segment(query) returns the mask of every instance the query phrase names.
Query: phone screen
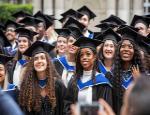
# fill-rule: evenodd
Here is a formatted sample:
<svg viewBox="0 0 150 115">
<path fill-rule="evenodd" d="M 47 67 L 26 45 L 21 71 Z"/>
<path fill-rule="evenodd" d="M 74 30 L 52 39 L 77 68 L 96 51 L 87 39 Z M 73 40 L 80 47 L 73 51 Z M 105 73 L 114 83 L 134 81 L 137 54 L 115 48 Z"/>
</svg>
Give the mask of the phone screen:
<svg viewBox="0 0 150 115">
<path fill-rule="evenodd" d="M 97 103 L 93 103 L 95 104 L 81 104 L 79 109 L 80 111 L 79 110 L 80 115 L 98 115 L 98 111 L 100 110 L 100 105 Z"/>
</svg>

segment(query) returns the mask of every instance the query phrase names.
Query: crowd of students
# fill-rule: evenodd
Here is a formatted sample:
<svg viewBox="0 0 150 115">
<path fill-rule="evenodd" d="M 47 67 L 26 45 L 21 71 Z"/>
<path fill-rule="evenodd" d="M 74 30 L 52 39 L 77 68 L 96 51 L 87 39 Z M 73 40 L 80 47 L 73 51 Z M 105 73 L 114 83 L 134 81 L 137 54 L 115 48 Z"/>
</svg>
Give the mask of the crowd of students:
<svg viewBox="0 0 150 115">
<path fill-rule="evenodd" d="M 15 101 L 25 115 L 70 115 L 75 113 L 71 110 L 71 105 L 81 102 L 79 100 L 91 103 L 103 98 L 102 103 L 106 103 L 112 110 L 112 115 L 115 114 L 119 115 L 123 102 L 123 96 L 139 78 L 149 80 L 150 70 L 150 20 L 149 15 L 134 15 L 130 25 L 127 25 L 125 21 L 114 15 L 111 15 L 105 19 L 100 21 L 100 24 L 95 26 L 101 29 L 99 30 L 101 31 L 93 32 L 88 29 L 91 20 L 95 18 L 96 14 L 86 6 L 84 6 L 76 10 L 70 9 L 61 14 L 62 18 L 59 20 L 62 24 L 62 28 L 54 28 L 54 21 L 57 20 L 54 16 L 45 14 L 39 11 L 33 15 L 20 10 L 12 15 L 15 20 L 7 20 L 5 24 L 0 23 L 0 84 L 2 91 L 6 90 L 15 89 L 16 97 Z M 136 92 L 140 86 L 136 86 L 132 89 L 134 94 L 130 93 L 130 106 L 134 108 L 130 111 L 126 112 L 126 114 L 137 115 L 144 115 L 142 114 L 137 114 L 135 106 L 136 106 L 136 99 L 140 94 Z M 149 90 L 145 90 L 146 95 Z M 139 104 L 142 101 L 138 101 Z"/>
</svg>

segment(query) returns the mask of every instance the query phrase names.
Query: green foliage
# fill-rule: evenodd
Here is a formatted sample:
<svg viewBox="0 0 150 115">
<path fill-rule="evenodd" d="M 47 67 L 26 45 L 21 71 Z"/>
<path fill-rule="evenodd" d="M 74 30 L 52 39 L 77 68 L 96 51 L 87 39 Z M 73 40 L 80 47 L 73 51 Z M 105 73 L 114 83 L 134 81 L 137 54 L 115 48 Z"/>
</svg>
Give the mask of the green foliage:
<svg viewBox="0 0 150 115">
<path fill-rule="evenodd" d="M 1 4 L 0 7 L 0 21 L 4 23 L 5 21 L 6 23 L 7 19 L 13 19 L 13 17 L 11 15 L 16 12 L 22 10 L 28 13 L 32 14 L 33 10 L 33 6 L 30 4 L 24 4 L 26 5 L 22 4 L 24 5 L 20 4 Z"/>
</svg>

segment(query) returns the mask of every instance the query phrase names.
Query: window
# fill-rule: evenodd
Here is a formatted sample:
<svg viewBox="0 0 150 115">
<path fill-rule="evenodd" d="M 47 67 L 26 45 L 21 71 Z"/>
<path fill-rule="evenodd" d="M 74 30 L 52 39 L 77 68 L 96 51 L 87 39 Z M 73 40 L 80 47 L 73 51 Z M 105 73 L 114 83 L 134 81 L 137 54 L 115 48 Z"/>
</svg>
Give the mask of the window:
<svg viewBox="0 0 150 115">
<path fill-rule="evenodd" d="M 144 14 L 150 14 L 150 0 L 144 0 Z"/>
</svg>

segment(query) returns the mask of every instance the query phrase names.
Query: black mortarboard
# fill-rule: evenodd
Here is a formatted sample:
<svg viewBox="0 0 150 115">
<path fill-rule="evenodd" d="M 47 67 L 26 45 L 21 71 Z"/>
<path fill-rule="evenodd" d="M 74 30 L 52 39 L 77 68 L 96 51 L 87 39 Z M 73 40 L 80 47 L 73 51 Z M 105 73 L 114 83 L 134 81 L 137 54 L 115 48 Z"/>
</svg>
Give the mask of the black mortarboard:
<svg viewBox="0 0 150 115">
<path fill-rule="evenodd" d="M 13 59 L 14 58 L 3 54 L 0 54 L 0 64 L 3 64 L 4 65 L 9 61 Z"/>
<path fill-rule="evenodd" d="M 102 22 L 100 23 L 109 22 L 116 25 L 122 25 L 127 23 L 118 17 L 114 15 L 110 15 L 109 17 L 99 22 Z"/>
<path fill-rule="evenodd" d="M 0 30 L 0 42 L 3 47 L 6 47 L 11 46 L 11 45 L 7 38 L 3 32 L 4 31 Z"/>
<path fill-rule="evenodd" d="M 21 23 L 25 24 L 25 26 L 32 26 L 36 27 L 38 23 L 42 22 L 43 21 L 34 17 L 28 16 L 25 17 L 25 18 L 18 22 Z"/>
<path fill-rule="evenodd" d="M 102 32 L 93 32 L 94 36 L 93 39 L 96 39 L 98 35 L 102 34 Z"/>
<path fill-rule="evenodd" d="M 86 15 L 90 18 L 88 19 L 92 19 L 96 17 L 96 14 L 90 10 L 87 6 L 83 6 L 77 10 L 79 12 L 84 15 Z"/>
<path fill-rule="evenodd" d="M 147 15 L 143 15 L 146 17 L 150 17 L 150 14 L 145 14 Z"/>
<path fill-rule="evenodd" d="M 139 43 L 140 48 L 145 52 L 148 52 L 146 53 L 150 54 L 150 44 L 147 43 L 142 40 L 140 40 Z"/>
<path fill-rule="evenodd" d="M 131 22 L 131 26 L 135 26 L 135 24 L 140 23 L 142 23 L 148 27 L 149 26 L 150 18 L 144 17 L 145 16 L 134 15 L 134 16 Z"/>
<path fill-rule="evenodd" d="M 68 37 L 70 33 L 69 29 L 65 28 L 61 28 L 63 29 L 55 29 L 55 30 L 58 35 L 58 36 L 62 36 L 66 38 L 68 38 Z"/>
<path fill-rule="evenodd" d="M 83 35 L 79 28 L 73 27 L 70 26 L 69 29 L 71 33 L 70 32 L 70 36 L 71 36 L 76 39 L 80 38 L 82 35 L 83 37 Z"/>
<path fill-rule="evenodd" d="M 74 27 L 78 28 L 78 30 L 79 28 L 82 33 L 83 31 L 85 27 L 85 26 L 78 21 L 74 19 L 71 17 L 69 17 L 69 18 L 65 24 L 64 24 L 63 28 Z"/>
<path fill-rule="evenodd" d="M 95 39 L 102 40 L 100 41 L 110 40 L 114 41 L 116 43 L 120 41 L 121 39 L 121 37 L 115 32 L 110 28 L 109 28 L 101 34 L 96 37 Z"/>
<path fill-rule="evenodd" d="M 32 16 L 32 15 L 21 10 L 19 11 L 18 11 L 15 13 L 11 15 L 16 18 L 21 17 Z"/>
<path fill-rule="evenodd" d="M 7 29 L 9 27 L 17 28 L 21 26 L 21 25 L 11 20 L 7 20 L 7 22 L 5 24 L 5 29 Z"/>
<path fill-rule="evenodd" d="M 122 39 L 127 39 L 133 42 L 135 42 L 135 44 L 138 44 L 139 40 L 141 40 L 142 37 L 142 39 L 145 37 L 139 34 L 135 31 L 132 29 L 128 27 L 123 27 L 125 28 L 122 28 L 116 31 L 118 32 L 118 33 L 122 35 Z"/>
<path fill-rule="evenodd" d="M 66 18 L 64 17 L 60 18 L 58 21 L 62 22 L 61 23 L 65 22 Z"/>
<path fill-rule="evenodd" d="M 60 15 L 66 18 L 69 17 L 73 17 L 77 19 L 81 18 L 83 15 L 84 14 L 79 13 L 79 12 L 72 9 L 70 9 L 65 12 Z"/>
<path fill-rule="evenodd" d="M 96 40 L 88 38 L 83 36 L 84 37 L 80 37 L 73 45 L 74 45 L 81 48 L 87 48 L 85 47 L 96 49 L 96 48 L 100 43 L 101 45 L 101 41 Z"/>
<path fill-rule="evenodd" d="M 118 27 L 118 25 L 112 23 L 106 22 L 99 24 L 94 27 L 102 28 L 101 29 L 101 31 L 104 31 L 108 29 L 108 28 L 112 28 L 112 29 L 116 27 Z"/>
<path fill-rule="evenodd" d="M 26 37 L 31 41 L 33 41 L 33 36 L 37 35 L 39 33 L 37 33 L 25 28 L 17 28 L 15 31 L 18 33 L 18 37 Z"/>
<path fill-rule="evenodd" d="M 35 17 L 41 20 L 42 20 L 45 25 L 45 29 L 47 29 L 51 26 L 53 25 L 53 21 L 51 20 L 45 15 L 40 11 L 39 11 L 33 16 Z"/>
<path fill-rule="evenodd" d="M 54 20 L 58 20 L 53 16 L 55 15 L 51 15 L 45 14 L 46 17 L 52 22 L 54 22 Z"/>
<path fill-rule="evenodd" d="M 126 25 L 125 24 L 120 26 L 119 26 L 118 30 L 125 27 L 128 27 L 132 29 L 137 32 L 139 31 L 139 29 L 132 26 Z"/>
<path fill-rule="evenodd" d="M 46 43 L 41 41 L 37 41 L 33 43 L 24 53 L 24 55 L 31 57 L 35 55 L 36 54 L 44 52 L 48 52 L 47 53 L 54 49 L 54 46 L 48 43 Z"/>
</svg>

